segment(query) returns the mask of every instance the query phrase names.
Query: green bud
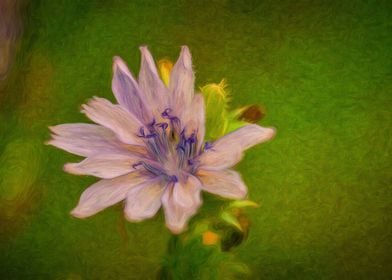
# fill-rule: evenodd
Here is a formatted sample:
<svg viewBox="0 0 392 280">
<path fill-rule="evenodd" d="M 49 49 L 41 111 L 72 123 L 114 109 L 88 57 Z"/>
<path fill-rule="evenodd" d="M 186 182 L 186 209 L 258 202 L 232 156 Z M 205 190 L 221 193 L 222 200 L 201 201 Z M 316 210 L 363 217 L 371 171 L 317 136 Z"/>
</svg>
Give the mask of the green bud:
<svg viewBox="0 0 392 280">
<path fill-rule="evenodd" d="M 206 139 L 216 139 L 224 135 L 226 132 L 228 124 L 228 120 L 227 111 L 229 99 L 229 95 L 225 89 L 226 85 L 223 79 L 219 84 L 208 84 L 200 89 L 204 97 L 206 109 Z"/>
</svg>

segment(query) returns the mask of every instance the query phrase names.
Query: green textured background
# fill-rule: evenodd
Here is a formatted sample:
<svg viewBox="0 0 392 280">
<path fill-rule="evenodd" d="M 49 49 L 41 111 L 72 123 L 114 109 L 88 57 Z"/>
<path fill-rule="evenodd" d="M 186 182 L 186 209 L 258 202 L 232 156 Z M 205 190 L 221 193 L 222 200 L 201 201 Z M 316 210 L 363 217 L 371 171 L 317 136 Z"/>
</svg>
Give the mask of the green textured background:
<svg viewBox="0 0 392 280">
<path fill-rule="evenodd" d="M 122 55 L 134 72 L 138 71 L 140 60 L 138 46 L 147 44 L 155 57 L 176 59 L 180 45 L 187 44 L 192 52 L 198 86 L 226 78 L 233 97 L 232 108 L 255 103 L 266 107 L 267 114 L 260 124 L 278 128 L 274 141 L 255 147 L 238 166 L 250 189 L 250 198 L 263 206 L 249 211 L 252 223 L 249 239 L 234 251 L 238 258 L 250 266 L 253 279 L 392 279 L 391 236 L 391 182 L 392 32 L 390 1 L 162 1 L 79 1 L 43 0 L 30 2 L 25 17 L 25 31 L 15 63 L 7 80 L 2 82 L 0 101 L 0 208 L 1 212 L 0 259 L 0 279 L 153 279 L 158 270 L 170 233 L 164 228 L 162 215 L 141 224 L 122 223 L 120 206 L 113 207 L 87 220 L 78 220 L 69 215 L 83 190 L 96 179 L 69 175 L 62 171 L 62 164 L 78 158 L 64 152 L 42 144 L 49 136 L 47 125 L 86 121 L 78 107 L 90 97 L 96 95 L 113 99 L 110 88 L 112 55 Z"/>
</svg>

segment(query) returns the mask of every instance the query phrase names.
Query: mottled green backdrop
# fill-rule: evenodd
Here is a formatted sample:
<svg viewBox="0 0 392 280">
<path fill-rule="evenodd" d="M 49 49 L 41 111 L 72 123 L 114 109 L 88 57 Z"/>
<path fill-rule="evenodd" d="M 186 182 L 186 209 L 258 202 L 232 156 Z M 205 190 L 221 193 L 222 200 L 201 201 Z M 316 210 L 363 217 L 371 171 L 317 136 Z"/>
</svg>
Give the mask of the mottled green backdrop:
<svg viewBox="0 0 392 280">
<path fill-rule="evenodd" d="M 392 69 L 391 1 L 239 1 L 221 0 L 199 1 L 142 1 L 100 0 L 92 1 L 32 0 L 22 10 L 24 30 L 22 37 L 15 45 L 17 51 L 7 77 L 0 83 L 0 279 L 155 279 L 170 235 L 164 226 L 163 215 L 139 224 L 123 223 L 121 206 L 112 207 L 87 220 L 78 220 L 69 215 L 83 190 L 97 179 L 70 175 L 62 172 L 62 164 L 78 158 L 43 144 L 49 137 L 48 125 L 71 122 L 85 122 L 86 118 L 79 112 L 80 105 L 95 94 L 113 100 L 110 87 L 112 55 L 121 55 L 136 73 L 140 62 L 138 46 L 147 44 L 155 57 L 176 59 L 181 45 L 188 44 L 192 53 L 198 86 L 226 78 L 232 97 L 233 108 L 249 104 L 261 104 L 266 110 L 266 116 L 259 124 L 277 127 L 276 139 L 251 150 L 238 167 L 250 189 L 250 198 L 262 206 L 249 212 L 252 223 L 248 240 L 234 251 L 238 258 L 250 266 L 252 279 L 392 279 L 391 228 Z M 202 211 L 216 211 L 216 203 L 209 197 Z"/>
</svg>

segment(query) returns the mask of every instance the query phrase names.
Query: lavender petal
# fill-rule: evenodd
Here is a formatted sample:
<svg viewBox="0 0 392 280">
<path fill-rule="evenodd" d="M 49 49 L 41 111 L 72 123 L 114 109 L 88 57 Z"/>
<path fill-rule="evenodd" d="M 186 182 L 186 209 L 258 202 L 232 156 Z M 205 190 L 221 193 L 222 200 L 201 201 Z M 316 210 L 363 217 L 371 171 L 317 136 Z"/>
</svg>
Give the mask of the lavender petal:
<svg viewBox="0 0 392 280">
<path fill-rule="evenodd" d="M 151 122 L 152 116 L 147 104 L 147 101 L 124 61 L 119 57 L 113 57 L 113 69 L 112 90 L 119 104 L 137 117 L 142 123 L 146 124 Z"/>
</svg>

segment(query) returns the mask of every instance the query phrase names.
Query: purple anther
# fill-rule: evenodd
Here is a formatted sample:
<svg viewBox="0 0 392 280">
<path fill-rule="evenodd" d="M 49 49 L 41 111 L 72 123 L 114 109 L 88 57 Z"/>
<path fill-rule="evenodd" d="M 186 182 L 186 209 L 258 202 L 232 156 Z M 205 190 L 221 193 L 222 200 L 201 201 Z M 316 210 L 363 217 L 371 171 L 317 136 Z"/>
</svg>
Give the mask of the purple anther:
<svg viewBox="0 0 392 280">
<path fill-rule="evenodd" d="M 136 136 L 140 137 L 144 137 L 143 138 L 145 137 L 144 127 L 141 127 L 139 130 L 139 135 Z"/>
<path fill-rule="evenodd" d="M 156 126 L 162 128 L 164 130 L 166 130 L 168 126 L 168 124 L 164 122 L 160 122 L 162 123 L 157 123 Z"/>
<path fill-rule="evenodd" d="M 180 118 L 174 117 L 170 117 L 170 121 L 172 129 L 173 130 L 177 133 L 180 131 L 181 127 L 181 123 L 179 119 Z"/>
<path fill-rule="evenodd" d="M 173 116 L 169 116 L 170 121 L 173 122 L 177 122 L 178 121 L 179 122 L 180 121 L 178 117 Z"/>
<path fill-rule="evenodd" d="M 155 117 L 153 120 L 149 125 L 149 127 L 153 127 L 156 123 Z"/>
<path fill-rule="evenodd" d="M 169 177 L 169 180 L 172 182 L 177 183 L 178 181 L 178 180 L 177 176 L 173 175 Z"/>
<path fill-rule="evenodd" d="M 173 110 L 172 109 L 168 108 L 164 110 L 161 114 L 162 117 L 166 118 L 170 118 L 170 117 L 169 113 Z"/>
<path fill-rule="evenodd" d="M 144 137 L 148 139 L 156 137 L 158 135 L 156 133 L 152 133 L 147 135 Z"/>
<path fill-rule="evenodd" d="M 194 164 L 194 160 L 192 159 L 188 159 L 188 165 L 193 165 Z"/>
<path fill-rule="evenodd" d="M 196 136 L 193 132 L 192 135 L 186 140 L 190 143 L 195 143 L 197 139 L 196 140 Z"/>
<path fill-rule="evenodd" d="M 177 145 L 176 149 L 179 150 L 183 150 L 181 151 L 185 152 L 185 148 L 181 145 Z"/>
<path fill-rule="evenodd" d="M 208 150 L 212 148 L 214 146 L 209 142 L 205 142 L 204 149 L 204 150 Z"/>
<path fill-rule="evenodd" d="M 137 168 L 135 167 L 142 165 L 143 163 L 144 162 L 139 162 L 134 164 L 131 166 L 135 169 Z"/>
</svg>

